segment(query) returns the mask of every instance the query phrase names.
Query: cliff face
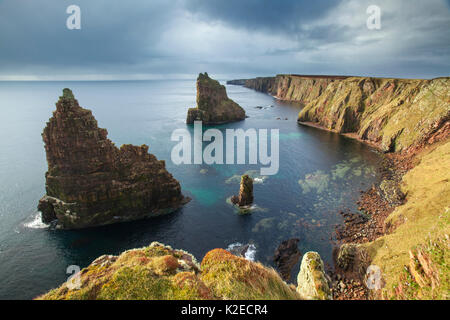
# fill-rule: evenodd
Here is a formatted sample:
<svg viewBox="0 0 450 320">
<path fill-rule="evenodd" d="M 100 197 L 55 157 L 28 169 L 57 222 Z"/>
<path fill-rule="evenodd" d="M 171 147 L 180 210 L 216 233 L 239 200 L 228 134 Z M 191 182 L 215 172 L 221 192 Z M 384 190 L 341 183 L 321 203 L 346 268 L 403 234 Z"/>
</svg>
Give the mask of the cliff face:
<svg viewBox="0 0 450 320">
<path fill-rule="evenodd" d="M 323 93 L 330 83 L 343 79 L 346 77 L 328 76 L 308 76 L 286 75 L 278 75 L 276 78 L 276 90 L 274 96 L 278 99 L 286 101 L 300 102 L 305 105 L 317 98 Z"/>
<path fill-rule="evenodd" d="M 329 84 L 334 81 L 346 79 L 348 77 L 342 76 L 321 76 L 299 75 L 285 75 L 281 74 L 274 77 L 260 77 L 252 79 L 241 79 L 228 81 L 226 84 L 241 85 L 254 90 L 272 95 L 280 100 L 298 102 L 305 104 L 320 96 Z"/>
<path fill-rule="evenodd" d="M 304 107 L 298 116 L 298 121 L 305 124 L 309 123 L 318 125 L 326 129 L 342 133 L 352 133 L 356 137 L 376 145 L 384 151 L 401 151 L 417 144 L 428 140 L 441 131 L 450 130 L 450 78 L 441 78 L 430 80 L 391 79 L 362 77 L 328 76 L 277 75 L 273 78 L 260 78 L 245 80 L 245 86 L 269 94 L 281 100 L 300 102 Z"/>
<path fill-rule="evenodd" d="M 226 88 L 217 81 L 210 78 L 207 73 L 203 74 L 199 74 L 196 85 L 197 87 L 197 108 L 189 108 L 186 123 L 191 124 L 195 121 L 201 121 L 205 124 L 218 124 L 244 120 L 246 116 L 244 109 L 227 97 Z"/>
<path fill-rule="evenodd" d="M 331 82 L 320 96 L 308 103 L 299 114 L 298 122 L 312 122 L 331 130 L 341 133 L 355 133 L 358 138 L 377 144 L 384 151 L 402 151 L 427 139 L 440 130 L 448 130 L 450 117 L 450 78 L 443 78 L 427 80 L 386 79 L 372 78 L 352 78 Z"/>
<path fill-rule="evenodd" d="M 274 77 L 260 77 L 258 78 L 245 80 L 244 85 L 246 87 L 254 90 L 273 95 L 276 94 L 277 87 L 276 86 L 276 78 Z"/>
<path fill-rule="evenodd" d="M 273 300 L 300 299 L 294 288 L 286 284 L 274 270 L 234 255 L 222 249 L 216 249 L 207 253 L 200 266 L 194 257 L 185 251 L 179 250 L 154 242 L 148 247 L 126 251 L 118 256 L 101 256 L 90 265 L 79 273 L 78 288 L 76 287 L 77 281 L 70 281 L 38 298 L 45 300 L 92 300 L 96 299 L 107 300 L 150 300 L 159 299 L 163 300 L 180 299 L 186 300 L 221 299 L 264 299 Z"/>
<path fill-rule="evenodd" d="M 87 227 L 137 219 L 168 212 L 180 207 L 185 200 L 179 184 L 165 168 L 165 161 L 158 161 L 154 155 L 148 153 L 148 146 L 144 145 L 140 146 L 124 145 L 119 149 L 107 138 L 107 129 L 98 128 L 97 123 L 90 110 L 82 109 L 69 89 L 64 89 L 63 94 L 57 103 L 56 108 L 43 133 L 48 165 L 46 176 L 46 195 L 40 201 L 38 207 L 45 223 L 57 219 L 58 227 L 67 229 Z"/>
</svg>

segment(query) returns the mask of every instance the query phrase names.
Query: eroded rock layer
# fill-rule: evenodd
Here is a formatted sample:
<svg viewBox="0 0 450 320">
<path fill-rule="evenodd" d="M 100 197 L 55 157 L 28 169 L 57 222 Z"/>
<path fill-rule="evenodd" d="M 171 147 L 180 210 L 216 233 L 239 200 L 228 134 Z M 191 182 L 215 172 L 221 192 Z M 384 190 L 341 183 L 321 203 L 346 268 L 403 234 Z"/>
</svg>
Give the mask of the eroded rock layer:
<svg viewBox="0 0 450 320">
<path fill-rule="evenodd" d="M 191 125 L 195 121 L 201 121 L 205 124 L 219 124 L 237 121 L 244 120 L 246 116 L 244 109 L 232 100 L 228 98 L 225 87 L 217 81 L 210 78 L 207 73 L 202 74 L 200 73 L 197 80 L 197 108 L 189 108 L 186 123 Z"/>
<path fill-rule="evenodd" d="M 107 130 L 98 127 L 92 112 L 81 107 L 69 89 L 64 89 L 63 93 L 56 105 L 56 110 L 48 122 L 43 134 L 48 165 L 46 176 L 46 195 L 38 202 L 44 223 L 57 219 L 57 227 L 69 229 L 89 227 L 142 218 L 170 212 L 180 207 L 186 200 L 182 195 L 180 185 L 165 168 L 165 162 L 148 153 L 148 146 L 123 145 L 119 150 L 107 137 Z"/>
</svg>

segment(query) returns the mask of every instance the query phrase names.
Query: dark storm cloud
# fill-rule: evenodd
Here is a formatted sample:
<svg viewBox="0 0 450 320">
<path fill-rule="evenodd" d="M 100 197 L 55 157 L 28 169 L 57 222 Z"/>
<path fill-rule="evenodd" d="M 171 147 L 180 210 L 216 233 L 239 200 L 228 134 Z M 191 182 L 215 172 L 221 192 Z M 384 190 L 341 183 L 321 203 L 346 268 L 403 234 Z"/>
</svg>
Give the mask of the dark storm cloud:
<svg viewBox="0 0 450 320">
<path fill-rule="evenodd" d="M 174 76 L 208 71 L 212 74 L 243 76 L 267 75 L 279 73 L 329 73 L 415 77 L 429 77 L 450 74 L 450 39 L 448 33 L 450 26 L 450 0 L 402 0 L 396 1 L 376 0 L 382 11 L 382 29 L 375 32 L 366 28 L 367 6 L 373 4 L 373 0 L 322 0 L 312 1 L 290 0 L 135 0 L 131 1 L 81 0 L 0 0 L 0 79 L 21 76 L 34 76 L 38 78 L 77 76 L 96 78 L 144 78 L 153 75 Z M 82 30 L 67 30 L 66 25 L 66 9 L 71 3 L 81 7 Z"/>
<path fill-rule="evenodd" d="M 303 0 L 229 0 L 225 1 L 221 0 L 191 0 L 185 2 L 186 8 L 203 19 L 212 21 L 217 20 L 228 23 L 233 26 L 244 27 L 253 30 L 267 30 L 271 32 L 297 32 L 301 23 L 313 20 L 323 15 L 337 5 L 340 1 L 332 0 L 321 0 L 315 1 Z"/>
<path fill-rule="evenodd" d="M 77 5 L 81 7 L 81 30 L 67 30 L 66 21 L 69 15 L 65 9 L 75 1 L 34 0 L 7 0 L 0 2 L 0 69 L 13 71 L 19 69 L 26 70 L 30 67 L 40 67 L 51 66 L 56 68 L 73 67 L 92 68 L 103 67 L 112 71 L 121 66 L 131 68 L 145 60 L 149 61 L 165 59 L 152 49 L 152 42 L 162 31 L 170 21 L 172 17 L 173 7 L 168 1 L 145 1 L 125 2 L 97 0 L 93 1 L 76 1 Z"/>
</svg>

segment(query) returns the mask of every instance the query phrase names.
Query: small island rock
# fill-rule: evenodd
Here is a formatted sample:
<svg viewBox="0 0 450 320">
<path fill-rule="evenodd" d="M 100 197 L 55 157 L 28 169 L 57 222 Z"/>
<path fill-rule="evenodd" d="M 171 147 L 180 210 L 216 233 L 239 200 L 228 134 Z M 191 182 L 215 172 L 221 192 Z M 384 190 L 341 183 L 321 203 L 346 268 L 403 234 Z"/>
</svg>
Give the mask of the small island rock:
<svg viewBox="0 0 450 320">
<path fill-rule="evenodd" d="M 241 178 L 239 196 L 234 195 L 231 199 L 232 203 L 241 206 L 239 207 L 250 206 L 253 202 L 253 179 L 247 175 L 243 175 Z"/>
<path fill-rule="evenodd" d="M 196 121 L 201 121 L 205 124 L 219 124 L 243 120 L 247 117 L 246 116 L 244 109 L 232 100 L 228 98 L 225 87 L 215 80 L 210 78 L 207 73 L 200 73 L 197 80 L 197 108 L 190 108 L 188 111 L 186 123 L 188 124 L 192 124 Z"/>
</svg>

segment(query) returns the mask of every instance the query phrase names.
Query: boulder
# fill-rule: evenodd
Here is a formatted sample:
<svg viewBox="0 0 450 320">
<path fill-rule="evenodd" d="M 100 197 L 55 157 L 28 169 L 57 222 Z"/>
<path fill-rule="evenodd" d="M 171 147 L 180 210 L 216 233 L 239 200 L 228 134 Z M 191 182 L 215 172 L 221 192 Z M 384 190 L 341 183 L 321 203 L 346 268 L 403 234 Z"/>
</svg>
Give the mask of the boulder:
<svg viewBox="0 0 450 320">
<path fill-rule="evenodd" d="M 324 265 L 320 255 L 316 252 L 307 252 L 303 257 L 297 280 L 298 284 L 297 291 L 304 299 L 315 300 L 332 300 L 332 295 L 326 275 L 324 269 Z"/>
</svg>

